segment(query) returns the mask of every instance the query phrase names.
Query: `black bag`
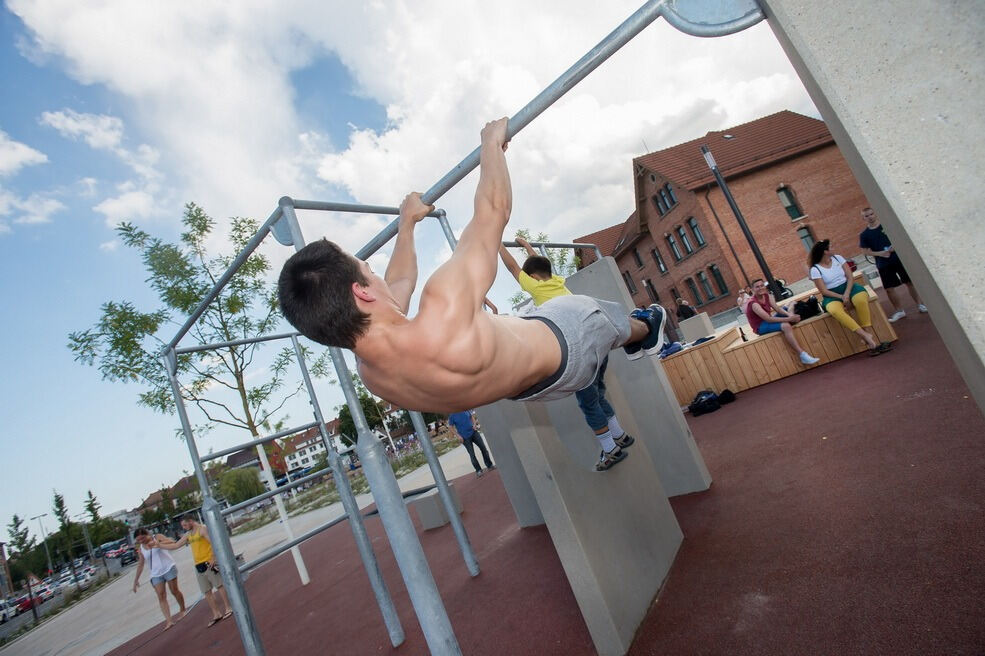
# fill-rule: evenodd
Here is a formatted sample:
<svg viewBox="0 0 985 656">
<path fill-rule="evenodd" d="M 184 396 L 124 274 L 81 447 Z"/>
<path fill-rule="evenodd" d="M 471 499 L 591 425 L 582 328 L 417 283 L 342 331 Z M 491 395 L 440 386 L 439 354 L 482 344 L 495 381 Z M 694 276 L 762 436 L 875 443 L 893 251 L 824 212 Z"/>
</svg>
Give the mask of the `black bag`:
<svg viewBox="0 0 985 656">
<path fill-rule="evenodd" d="M 693 401 L 688 407 L 690 413 L 694 416 L 698 416 L 712 412 L 720 409 L 720 403 L 717 394 L 710 390 L 705 390 L 698 393 Z"/>
<path fill-rule="evenodd" d="M 793 313 L 799 315 L 801 320 L 804 320 L 818 315 L 822 313 L 822 309 L 818 299 L 812 295 L 807 298 L 796 302 L 793 307 Z"/>
<path fill-rule="evenodd" d="M 724 389 L 718 396 L 718 400 L 721 405 L 723 405 L 734 402 L 736 399 L 736 395 L 732 391 L 728 389 Z"/>
</svg>

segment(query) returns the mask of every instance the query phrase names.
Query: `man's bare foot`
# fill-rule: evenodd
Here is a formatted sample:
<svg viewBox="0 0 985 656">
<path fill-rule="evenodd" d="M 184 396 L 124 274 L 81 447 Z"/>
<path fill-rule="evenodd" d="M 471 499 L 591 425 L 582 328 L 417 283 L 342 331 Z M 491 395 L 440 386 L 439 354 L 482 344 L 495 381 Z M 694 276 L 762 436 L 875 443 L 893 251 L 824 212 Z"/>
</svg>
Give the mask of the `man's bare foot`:
<svg viewBox="0 0 985 656">
<path fill-rule="evenodd" d="M 185 617 L 187 613 L 187 609 L 183 609 L 179 611 L 179 612 L 174 618 L 174 622 L 180 621 L 181 619 Z"/>
<path fill-rule="evenodd" d="M 163 629 L 165 631 L 173 627 L 174 626 L 173 622 L 166 623 Z"/>
<path fill-rule="evenodd" d="M 221 620 L 222 619 L 224 619 L 220 616 L 218 617 L 213 617 L 209 623 L 208 623 L 207 627 L 211 627 Z"/>
<path fill-rule="evenodd" d="M 227 610 L 223 616 L 222 615 L 221 619 L 225 619 L 229 617 L 233 614 L 233 611 L 231 610 Z"/>
</svg>

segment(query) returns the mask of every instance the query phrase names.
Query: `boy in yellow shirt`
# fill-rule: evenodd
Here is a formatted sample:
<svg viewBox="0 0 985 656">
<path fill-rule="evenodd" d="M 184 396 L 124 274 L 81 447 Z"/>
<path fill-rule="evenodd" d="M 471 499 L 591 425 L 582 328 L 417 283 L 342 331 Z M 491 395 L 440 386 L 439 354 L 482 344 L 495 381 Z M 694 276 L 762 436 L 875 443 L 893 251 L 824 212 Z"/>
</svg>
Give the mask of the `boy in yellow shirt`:
<svg viewBox="0 0 985 656">
<path fill-rule="evenodd" d="M 598 439 L 602 450 L 596 470 L 602 472 L 627 457 L 625 450 L 636 440 L 622 429 L 611 406 L 605 398 L 604 376 L 608 360 L 607 356 L 602 362 L 592 383 L 587 387 L 574 393 L 587 423 Z M 553 273 L 551 261 L 535 251 L 525 239 L 517 237 L 516 242 L 526 250 L 528 257 L 521 268 L 505 246 L 500 245 L 500 256 L 507 269 L 519 283 L 521 288 L 532 296 L 535 307 L 557 297 L 571 295 L 562 276 Z"/>
</svg>

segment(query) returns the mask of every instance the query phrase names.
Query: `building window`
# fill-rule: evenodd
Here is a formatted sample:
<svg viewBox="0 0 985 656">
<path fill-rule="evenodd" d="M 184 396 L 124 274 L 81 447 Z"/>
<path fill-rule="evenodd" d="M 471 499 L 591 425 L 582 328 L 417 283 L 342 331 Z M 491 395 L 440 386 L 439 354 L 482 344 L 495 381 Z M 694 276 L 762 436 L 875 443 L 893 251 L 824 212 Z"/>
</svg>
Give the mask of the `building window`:
<svg viewBox="0 0 985 656">
<path fill-rule="evenodd" d="M 659 303 L 660 301 L 659 296 L 655 289 L 651 280 L 649 279 L 644 279 L 643 283 L 649 297 L 652 303 Z"/>
<path fill-rule="evenodd" d="M 798 236 L 805 248 L 807 252 L 810 252 L 815 243 L 815 239 L 809 226 L 802 226 L 797 229 Z"/>
<path fill-rule="evenodd" d="M 633 257 L 636 264 L 640 268 L 644 266 L 643 261 L 638 250 L 634 248 L 633 251 Z"/>
<path fill-rule="evenodd" d="M 677 199 L 670 184 L 668 183 L 663 186 L 672 204 L 677 204 Z"/>
<path fill-rule="evenodd" d="M 721 271 L 716 265 L 712 264 L 709 269 L 722 296 L 728 294 L 728 288 Z"/>
<path fill-rule="evenodd" d="M 682 297 L 679 291 L 675 288 L 671 288 L 671 292 L 673 299 L 675 303 L 678 298 L 682 298 Z"/>
<path fill-rule="evenodd" d="M 699 281 L 702 289 L 705 293 L 706 297 L 710 300 L 716 296 L 712 288 L 710 281 L 704 271 L 698 271 L 696 275 L 697 275 Z"/>
<path fill-rule="evenodd" d="M 661 273 L 667 273 L 668 269 L 663 259 L 658 250 L 655 247 L 651 252 L 653 258 L 658 268 Z"/>
<path fill-rule="evenodd" d="M 696 305 L 702 305 L 704 302 L 701 296 L 697 286 L 692 278 L 686 278 L 685 283 L 689 289 L 696 301 Z"/>
<path fill-rule="evenodd" d="M 791 220 L 796 220 L 805 216 L 797 202 L 792 189 L 785 185 L 780 185 L 776 192 L 782 205 L 783 205 Z"/>
<path fill-rule="evenodd" d="M 637 294 L 637 289 L 633 280 L 629 273 L 624 271 L 622 275 L 625 283 L 631 294 Z"/>
<path fill-rule="evenodd" d="M 661 217 L 667 212 L 668 208 L 665 203 L 663 199 L 658 195 L 654 195 L 652 198 L 653 203 Z"/>
<path fill-rule="evenodd" d="M 687 221 L 687 222 L 698 246 L 701 247 L 705 245 L 706 241 L 701 231 L 695 218 L 691 216 Z"/>
<path fill-rule="evenodd" d="M 303 465 L 309 463 L 309 458 L 306 457 L 301 459 L 301 464 Z"/>
<path fill-rule="evenodd" d="M 676 241 L 672 235 L 667 235 L 666 240 L 671 251 L 676 261 L 680 261 L 683 257 L 680 251 Z"/>
<path fill-rule="evenodd" d="M 694 252 L 694 249 L 687 234 L 682 226 L 679 226 L 676 230 L 687 253 L 690 254 Z"/>
</svg>

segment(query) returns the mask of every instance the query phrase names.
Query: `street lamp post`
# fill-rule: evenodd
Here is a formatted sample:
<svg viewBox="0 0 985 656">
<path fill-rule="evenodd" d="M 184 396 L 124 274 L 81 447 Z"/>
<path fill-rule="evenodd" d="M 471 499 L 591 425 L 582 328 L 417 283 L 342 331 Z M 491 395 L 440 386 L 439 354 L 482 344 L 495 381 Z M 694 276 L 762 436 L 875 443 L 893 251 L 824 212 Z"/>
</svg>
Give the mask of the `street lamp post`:
<svg viewBox="0 0 985 656">
<path fill-rule="evenodd" d="M 87 516 L 83 513 L 75 516 L 76 518 L 81 519 L 81 524 L 89 557 L 90 564 L 94 563 L 95 560 L 91 540 L 87 528 L 87 524 L 84 518 Z"/>
<path fill-rule="evenodd" d="M 42 533 L 45 550 L 47 558 L 48 570 L 50 576 L 53 572 L 53 568 L 49 549 L 47 541 L 47 535 L 40 518 L 47 516 L 47 512 L 29 519 L 33 520 L 37 518 Z"/>
<path fill-rule="evenodd" d="M 764 274 L 768 287 L 776 299 L 782 299 L 783 288 L 774 278 L 762 253 L 725 181 L 710 150 L 706 145 L 702 145 L 700 149 L 707 164 L 712 172 L 730 207 L 733 212 L 740 227 L 751 248 L 752 252 Z"/>
</svg>

